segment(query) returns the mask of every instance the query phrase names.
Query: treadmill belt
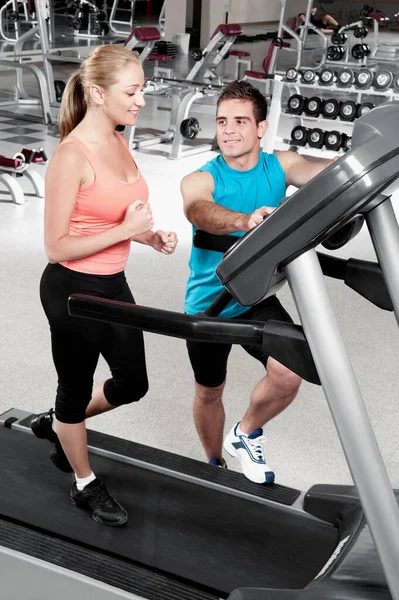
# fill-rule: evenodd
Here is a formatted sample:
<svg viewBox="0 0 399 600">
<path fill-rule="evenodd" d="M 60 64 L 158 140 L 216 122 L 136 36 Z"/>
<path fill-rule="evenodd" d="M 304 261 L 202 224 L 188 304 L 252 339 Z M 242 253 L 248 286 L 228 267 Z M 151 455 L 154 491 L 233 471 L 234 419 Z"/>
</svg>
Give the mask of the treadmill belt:
<svg viewBox="0 0 399 600">
<path fill-rule="evenodd" d="M 93 471 L 106 482 L 109 489 L 128 511 L 130 520 L 124 527 L 111 528 L 99 524 L 69 502 L 70 475 L 58 471 L 48 458 L 49 444 L 23 432 L 0 428 L 0 454 L 2 458 L 0 485 L 0 515 L 88 547 L 162 571 L 227 595 L 236 587 L 302 588 L 315 576 L 335 549 L 338 533 L 334 527 L 302 517 L 300 513 L 289 511 L 280 506 L 270 507 L 140 468 L 98 456 L 91 456 Z"/>
</svg>

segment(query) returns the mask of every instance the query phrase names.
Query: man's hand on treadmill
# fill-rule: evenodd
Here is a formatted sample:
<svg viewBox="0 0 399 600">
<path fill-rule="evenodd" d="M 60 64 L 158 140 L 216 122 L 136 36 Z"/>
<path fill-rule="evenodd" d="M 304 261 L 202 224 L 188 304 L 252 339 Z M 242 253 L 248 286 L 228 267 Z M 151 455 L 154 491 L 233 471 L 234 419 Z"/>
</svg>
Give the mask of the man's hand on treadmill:
<svg viewBox="0 0 399 600">
<path fill-rule="evenodd" d="M 243 227 L 242 231 L 247 232 L 260 223 L 275 210 L 275 207 L 270 207 L 264 206 L 245 216 L 243 223 L 244 229 Z"/>
</svg>

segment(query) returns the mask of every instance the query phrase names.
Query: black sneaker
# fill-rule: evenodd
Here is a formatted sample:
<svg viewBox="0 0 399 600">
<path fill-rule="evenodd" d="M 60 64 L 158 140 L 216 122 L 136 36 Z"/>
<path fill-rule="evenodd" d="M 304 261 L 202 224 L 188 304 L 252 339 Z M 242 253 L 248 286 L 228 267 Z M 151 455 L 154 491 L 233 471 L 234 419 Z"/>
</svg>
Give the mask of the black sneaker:
<svg viewBox="0 0 399 600">
<path fill-rule="evenodd" d="M 52 425 L 54 410 L 50 409 L 48 412 L 39 414 L 32 420 L 30 425 L 32 430 L 36 437 L 50 441 L 53 446 L 52 450 L 50 452 L 50 458 L 55 466 L 64 472 L 68 473 L 73 472 L 73 470 L 65 454 L 58 437 L 52 428 Z"/>
<path fill-rule="evenodd" d="M 111 526 L 120 526 L 127 522 L 128 518 L 128 514 L 122 506 L 112 498 L 103 482 L 97 478 L 80 491 L 78 489 L 74 480 L 70 493 L 70 500 L 75 505 L 90 512 L 93 519 L 100 523 Z"/>
</svg>

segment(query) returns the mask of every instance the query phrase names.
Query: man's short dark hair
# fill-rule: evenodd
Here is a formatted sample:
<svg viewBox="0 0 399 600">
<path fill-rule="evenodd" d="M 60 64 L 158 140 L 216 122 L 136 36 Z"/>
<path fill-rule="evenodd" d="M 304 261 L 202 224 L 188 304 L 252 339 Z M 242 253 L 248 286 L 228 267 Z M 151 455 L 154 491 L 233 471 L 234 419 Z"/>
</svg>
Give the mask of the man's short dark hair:
<svg viewBox="0 0 399 600">
<path fill-rule="evenodd" d="M 224 100 L 236 99 L 253 102 L 253 113 L 257 125 L 262 121 L 266 120 L 267 114 L 267 102 L 265 96 L 261 93 L 259 89 L 254 86 L 247 81 L 243 80 L 235 80 L 230 83 L 224 88 L 219 97 L 217 104 L 217 109 Z"/>
</svg>

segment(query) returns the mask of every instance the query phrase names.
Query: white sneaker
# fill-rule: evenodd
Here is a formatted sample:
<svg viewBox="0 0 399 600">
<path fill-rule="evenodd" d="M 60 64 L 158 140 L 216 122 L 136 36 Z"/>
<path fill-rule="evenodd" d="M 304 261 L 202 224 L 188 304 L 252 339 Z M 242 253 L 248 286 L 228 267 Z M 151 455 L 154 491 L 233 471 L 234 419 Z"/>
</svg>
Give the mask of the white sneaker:
<svg viewBox="0 0 399 600">
<path fill-rule="evenodd" d="M 232 456 L 237 457 L 240 461 L 243 472 L 246 477 L 253 482 L 260 484 L 269 484 L 274 482 L 275 474 L 271 468 L 267 465 L 262 444 L 265 440 L 262 428 L 254 430 L 250 435 L 238 434 L 239 422 L 232 429 L 226 437 L 223 444 L 226 451 Z"/>
</svg>

